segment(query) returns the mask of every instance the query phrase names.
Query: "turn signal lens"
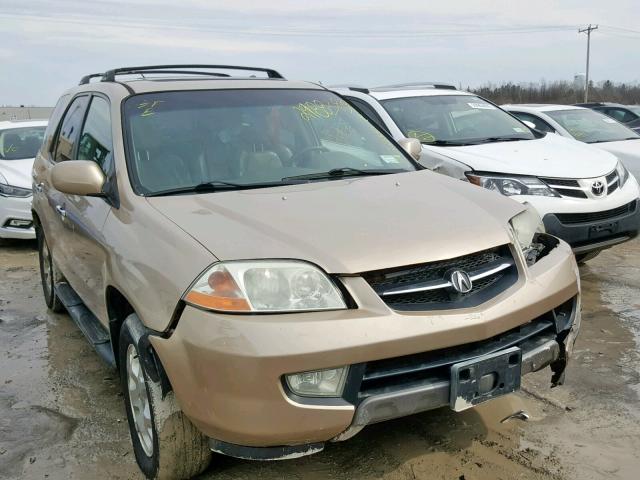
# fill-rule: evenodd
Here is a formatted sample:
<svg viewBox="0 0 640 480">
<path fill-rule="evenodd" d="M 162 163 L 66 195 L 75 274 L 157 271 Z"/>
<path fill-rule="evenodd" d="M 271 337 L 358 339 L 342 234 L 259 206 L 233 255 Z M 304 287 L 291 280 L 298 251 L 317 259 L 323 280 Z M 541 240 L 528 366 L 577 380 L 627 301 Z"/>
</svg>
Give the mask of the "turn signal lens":
<svg viewBox="0 0 640 480">
<path fill-rule="evenodd" d="M 230 273 L 220 264 L 215 266 L 201 278 L 198 281 L 186 295 L 184 299 L 187 303 L 207 309 L 211 309 L 229 311 L 250 311 L 251 309 L 248 303 L 237 284 Z"/>
</svg>

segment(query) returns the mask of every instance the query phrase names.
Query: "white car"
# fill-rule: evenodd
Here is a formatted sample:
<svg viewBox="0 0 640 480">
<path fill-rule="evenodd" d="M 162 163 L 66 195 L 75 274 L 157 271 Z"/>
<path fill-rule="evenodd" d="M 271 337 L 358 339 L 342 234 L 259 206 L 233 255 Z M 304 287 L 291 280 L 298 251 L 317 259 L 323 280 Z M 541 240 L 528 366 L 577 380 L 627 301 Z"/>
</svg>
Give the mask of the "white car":
<svg viewBox="0 0 640 480">
<path fill-rule="evenodd" d="M 590 109 L 576 106 L 554 105 L 503 105 L 502 108 L 508 111 L 522 120 L 530 122 L 539 130 L 556 134 L 588 143 L 614 154 L 621 160 L 636 179 L 640 179 L 640 135 L 626 126 L 608 116 Z"/>
<path fill-rule="evenodd" d="M 36 237 L 31 214 L 32 188 L 31 172 L 36 153 L 41 148 L 47 121 L 8 121 L 0 122 L 0 239 L 14 238 L 19 239 L 31 239 Z"/>
<path fill-rule="evenodd" d="M 422 144 L 420 163 L 430 169 L 495 191 L 536 208 L 548 232 L 565 240 L 571 245 L 579 261 L 590 259 L 603 249 L 636 237 L 640 226 L 640 194 L 638 184 L 614 155 L 573 140 L 532 129 L 495 105 L 482 98 L 446 85 L 407 84 L 371 89 L 351 87 L 334 89 L 372 121 L 397 140 L 409 137 L 418 138 Z"/>
</svg>

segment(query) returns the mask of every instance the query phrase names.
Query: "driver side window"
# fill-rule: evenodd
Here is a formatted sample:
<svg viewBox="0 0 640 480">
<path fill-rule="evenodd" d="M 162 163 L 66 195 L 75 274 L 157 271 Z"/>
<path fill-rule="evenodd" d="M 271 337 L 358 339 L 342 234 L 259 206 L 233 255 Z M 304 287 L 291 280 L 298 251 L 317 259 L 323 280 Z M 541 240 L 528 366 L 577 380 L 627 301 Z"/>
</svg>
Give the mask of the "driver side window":
<svg viewBox="0 0 640 480">
<path fill-rule="evenodd" d="M 99 165 L 103 171 L 107 172 L 107 165 L 111 160 L 113 147 L 112 142 L 111 124 L 109 103 L 103 98 L 98 96 L 93 96 L 82 131 L 80 135 L 77 159 L 93 161 Z"/>
</svg>

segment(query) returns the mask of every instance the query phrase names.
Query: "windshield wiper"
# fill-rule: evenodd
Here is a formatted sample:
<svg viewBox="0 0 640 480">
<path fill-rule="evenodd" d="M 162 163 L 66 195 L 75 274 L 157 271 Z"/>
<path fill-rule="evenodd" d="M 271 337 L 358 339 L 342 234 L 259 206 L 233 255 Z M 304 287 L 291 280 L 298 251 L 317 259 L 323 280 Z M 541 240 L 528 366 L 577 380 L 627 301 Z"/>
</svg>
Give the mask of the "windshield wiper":
<svg viewBox="0 0 640 480">
<path fill-rule="evenodd" d="M 472 145 L 472 143 L 466 142 L 457 141 L 445 140 L 439 140 L 441 139 L 429 142 L 422 142 L 423 144 L 431 146 L 467 146 Z"/>
<path fill-rule="evenodd" d="M 270 187 L 288 185 L 287 183 L 279 182 L 270 182 L 246 184 L 242 184 L 220 181 L 212 181 L 190 186 L 152 192 L 145 195 L 147 197 L 163 196 L 187 193 L 193 193 L 212 192 L 234 190 L 244 190 Z"/>
<path fill-rule="evenodd" d="M 364 170 L 348 167 L 343 167 L 341 168 L 335 168 L 325 172 L 320 172 L 294 176 L 284 177 L 281 181 L 296 180 L 310 180 L 330 178 L 341 178 L 351 176 L 367 176 L 391 174 L 396 173 L 405 172 L 408 170 L 402 169 L 370 169 Z"/>
<path fill-rule="evenodd" d="M 524 137 L 515 137 L 501 136 L 498 136 L 494 137 L 489 137 L 479 140 L 474 143 L 486 143 L 503 142 L 512 141 L 531 140 L 531 139 Z"/>
</svg>

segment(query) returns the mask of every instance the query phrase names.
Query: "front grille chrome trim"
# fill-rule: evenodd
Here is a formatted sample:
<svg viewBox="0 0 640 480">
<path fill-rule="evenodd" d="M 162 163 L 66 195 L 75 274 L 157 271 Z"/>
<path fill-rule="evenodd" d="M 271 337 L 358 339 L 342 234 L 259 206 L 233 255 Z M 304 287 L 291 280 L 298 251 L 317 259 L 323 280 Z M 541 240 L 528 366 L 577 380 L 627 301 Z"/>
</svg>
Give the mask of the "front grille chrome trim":
<svg viewBox="0 0 640 480">
<path fill-rule="evenodd" d="M 434 280 L 415 285 L 409 288 L 403 287 L 398 287 L 383 291 L 377 293 L 381 296 L 388 296 L 420 292 L 440 289 L 452 287 L 451 282 L 446 280 Z M 473 271 L 467 272 L 471 281 L 479 280 L 490 276 L 512 267 L 515 264 L 513 260 L 503 261 L 505 260 L 500 260 Z"/>
</svg>

